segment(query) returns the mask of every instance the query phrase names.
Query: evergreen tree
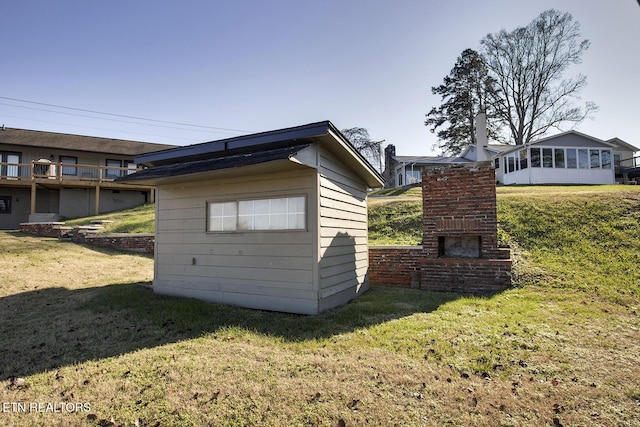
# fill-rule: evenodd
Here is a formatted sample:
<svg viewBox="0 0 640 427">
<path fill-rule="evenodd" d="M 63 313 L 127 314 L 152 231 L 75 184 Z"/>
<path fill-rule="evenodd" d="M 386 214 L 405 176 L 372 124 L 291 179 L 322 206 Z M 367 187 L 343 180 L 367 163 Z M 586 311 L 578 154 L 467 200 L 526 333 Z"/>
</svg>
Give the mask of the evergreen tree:
<svg viewBox="0 0 640 427">
<path fill-rule="evenodd" d="M 436 134 L 439 140 L 439 147 L 445 154 L 458 155 L 467 145 L 476 143 L 475 130 L 475 117 L 481 110 L 485 110 L 487 117 L 487 129 L 490 136 L 494 139 L 498 139 L 499 124 L 496 122 L 492 107 L 488 102 L 489 93 L 493 92 L 493 81 L 488 75 L 488 71 L 481 56 L 476 51 L 466 48 L 458 58 L 449 75 L 445 77 L 442 84 L 432 88 L 433 95 L 440 95 L 443 103 L 438 108 L 434 107 L 426 116 L 425 125 L 429 127 L 431 132 Z"/>
</svg>

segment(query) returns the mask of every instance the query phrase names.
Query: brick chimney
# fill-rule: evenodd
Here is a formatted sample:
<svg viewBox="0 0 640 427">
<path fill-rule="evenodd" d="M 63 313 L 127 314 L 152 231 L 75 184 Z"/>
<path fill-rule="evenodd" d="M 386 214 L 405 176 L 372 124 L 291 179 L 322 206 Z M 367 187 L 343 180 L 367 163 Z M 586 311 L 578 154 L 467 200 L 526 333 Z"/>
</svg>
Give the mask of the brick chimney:
<svg viewBox="0 0 640 427">
<path fill-rule="evenodd" d="M 495 178 L 495 173 L 492 162 L 474 162 L 430 169 L 423 174 L 422 184 L 423 192 L 423 257 L 421 267 L 421 288 L 426 290 L 480 293 L 503 290 L 511 284 L 511 269 L 510 250 L 498 248 L 497 237 L 497 216 Z"/>
</svg>

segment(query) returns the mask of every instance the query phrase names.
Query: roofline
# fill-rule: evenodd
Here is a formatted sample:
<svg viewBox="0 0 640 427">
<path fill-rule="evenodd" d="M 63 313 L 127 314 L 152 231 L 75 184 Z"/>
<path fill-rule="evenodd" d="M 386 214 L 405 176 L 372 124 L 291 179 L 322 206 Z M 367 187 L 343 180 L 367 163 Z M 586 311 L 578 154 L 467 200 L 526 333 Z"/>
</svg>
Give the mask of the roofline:
<svg viewBox="0 0 640 427">
<path fill-rule="evenodd" d="M 164 146 L 171 146 L 174 144 L 165 144 L 154 142 L 142 141 L 126 139 L 119 138 L 105 137 L 92 135 L 76 134 L 65 132 L 58 132 L 43 130 L 30 129 L 20 128 L 16 128 L 7 126 L 0 128 L 0 134 L 5 130 L 12 130 L 32 132 L 53 134 L 58 135 L 64 135 L 73 137 L 92 138 L 90 139 L 108 140 L 126 142 L 141 144 L 146 144 Z"/>
<path fill-rule="evenodd" d="M 375 185 L 384 186 L 384 180 L 381 175 L 329 120 L 304 125 L 222 139 L 139 155 L 134 158 L 135 163 L 151 167 L 183 160 L 200 158 L 212 155 L 227 153 L 249 147 L 258 147 L 269 144 L 281 142 L 292 142 L 313 139 L 325 136 L 331 136 L 339 145 L 343 149 L 350 153 L 357 166 L 370 177 L 364 180 L 374 189 Z"/>
<path fill-rule="evenodd" d="M 605 141 L 608 142 L 613 141 L 617 141 L 616 144 L 620 145 L 634 152 L 640 151 L 640 149 L 632 145 L 617 137 L 615 137 Z"/>
<path fill-rule="evenodd" d="M 293 140 L 317 136 L 326 132 L 320 132 L 326 128 L 328 122 L 318 122 L 300 126 L 251 134 L 194 144 L 140 155 L 135 158 L 136 163 L 146 165 L 152 166 L 156 163 L 161 163 L 180 158 L 196 157 L 212 153 L 244 148 L 244 147 L 262 145 L 285 140 Z M 253 141 L 251 144 L 248 143 L 249 139 Z"/>
<path fill-rule="evenodd" d="M 515 145 L 513 149 L 507 150 L 499 153 L 499 156 L 521 150 L 524 148 L 534 146 L 532 145 L 537 145 L 546 141 L 570 134 L 574 134 L 604 145 L 608 146 L 611 148 L 617 148 L 615 144 L 600 139 L 574 130 L 568 131 L 546 137 L 520 145 Z"/>
</svg>

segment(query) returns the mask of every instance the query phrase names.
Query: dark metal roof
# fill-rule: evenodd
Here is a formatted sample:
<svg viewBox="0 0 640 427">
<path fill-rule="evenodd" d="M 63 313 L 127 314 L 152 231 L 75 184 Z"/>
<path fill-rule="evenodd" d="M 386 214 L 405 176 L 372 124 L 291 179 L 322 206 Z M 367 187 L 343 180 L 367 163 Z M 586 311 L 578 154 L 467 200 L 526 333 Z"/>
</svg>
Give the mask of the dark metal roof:
<svg viewBox="0 0 640 427">
<path fill-rule="evenodd" d="M 136 158 L 136 163 L 151 166 L 179 162 L 191 159 L 229 155 L 229 153 L 248 152 L 261 149 L 265 146 L 271 146 L 275 144 L 283 144 L 288 145 L 292 142 L 300 141 L 327 134 L 329 129 L 334 126 L 328 121 L 323 121 L 306 125 L 270 131 L 218 140 L 185 146 L 142 155 Z"/>
<path fill-rule="evenodd" d="M 152 167 L 118 179 L 115 181 L 131 181 L 155 179 L 179 176 L 212 171 L 253 165 L 278 160 L 283 160 L 287 159 L 292 155 L 309 146 L 309 143 L 305 143 L 284 147 L 260 150 L 249 153 L 242 153 L 233 155 L 217 157 L 201 160 L 196 160 L 185 162 L 173 163 Z"/>
<path fill-rule="evenodd" d="M 329 120 L 304 125 L 203 143 L 140 155 L 133 159 L 136 163 L 149 167 L 149 171 L 138 172 L 123 178 L 123 181 L 132 181 L 138 179 L 150 180 L 194 173 L 193 168 L 202 167 L 206 171 L 232 168 L 287 158 L 291 154 L 302 148 L 314 143 L 320 144 L 332 152 L 361 177 L 370 187 L 375 188 L 382 186 L 384 181 L 380 175 L 369 163 L 351 144 Z M 159 174 L 156 178 L 153 173 Z"/>
<path fill-rule="evenodd" d="M 0 128 L 0 144 L 5 144 L 15 146 L 20 146 L 41 147 L 62 150 L 66 150 L 90 152 L 124 155 L 133 157 L 145 153 L 177 147 L 172 145 L 106 138 L 78 135 L 21 129 L 9 128 Z"/>
</svg>

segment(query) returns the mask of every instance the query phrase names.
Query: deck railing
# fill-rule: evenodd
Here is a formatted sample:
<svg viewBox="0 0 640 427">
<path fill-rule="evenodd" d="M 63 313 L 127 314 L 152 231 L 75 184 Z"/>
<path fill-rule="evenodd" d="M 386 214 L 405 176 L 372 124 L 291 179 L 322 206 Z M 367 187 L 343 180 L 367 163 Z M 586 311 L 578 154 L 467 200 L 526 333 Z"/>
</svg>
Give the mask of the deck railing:
<svg viewBox="0 0 640 427">
<path fill-rule="evenodd" d="M 120 177 L 136 172 L 136 169 L 110 166 L 90 165 L 62 163 L 57 163 L 45 161 L 33 161 L 30 163 L 16 163 L 0 162 L 0 180 L 5 181 L 28 181 L 41 180 L 45 179 L 60 183 L 75 181 L 85 181 L 97 184 L 104 182 L 111 182 Z"/>
</svg>

